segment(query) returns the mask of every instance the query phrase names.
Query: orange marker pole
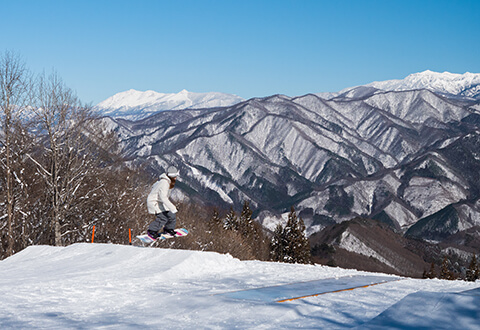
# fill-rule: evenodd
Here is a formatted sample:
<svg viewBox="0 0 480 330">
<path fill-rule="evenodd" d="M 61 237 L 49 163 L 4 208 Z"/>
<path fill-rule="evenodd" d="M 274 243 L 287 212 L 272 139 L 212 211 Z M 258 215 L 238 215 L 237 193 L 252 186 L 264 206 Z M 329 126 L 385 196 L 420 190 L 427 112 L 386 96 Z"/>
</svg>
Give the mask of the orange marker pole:
<svg viewBox="0 0 480 330">
<path fill-rule="evenodd" d="M 131 228 L 129 228 L 129 245 L 132 245 Z"/>
<path fill-rule="evenodd" d="M 95 225 L 93 225 L 92 234 L 91 244 L 92 243 L 94 243 L 94 239 L 95 229 Z"/>
</svg>

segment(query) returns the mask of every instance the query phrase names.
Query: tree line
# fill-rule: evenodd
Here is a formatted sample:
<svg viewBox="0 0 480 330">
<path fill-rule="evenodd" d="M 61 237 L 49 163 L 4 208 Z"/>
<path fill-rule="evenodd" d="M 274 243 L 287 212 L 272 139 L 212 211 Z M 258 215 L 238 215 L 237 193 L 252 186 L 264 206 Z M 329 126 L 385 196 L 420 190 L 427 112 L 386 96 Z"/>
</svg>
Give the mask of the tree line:
<svg viewBox="0 0 480 330">
<path fill-rule="evenodd" d="M 47 244 L 59 246 L 80 242 L 89 242 L 93 227 L 98 227 L 94 238 L 98 242 L 126 244 L 129 231 L 140 234 L 152 219 L 147 213 L 145 205 L 146 197 L 155 178 L 139 168 L 128 168 L 123 160 L 117 138 L 114 133 L 103 127 L 101 119 L 96 117 L 90 106 L 82 103 L 75 94 L 56 73 L 33 75 L 27 68 L 20 56 L 7 50 L 0 58 L 0 259 L 7 257 L 32 244 Z M 266 232 L 253 218 L 249 203 L 245 202 L 238 216 L 233 208 L 221 215 L 221 211 L 198 205 L 187 204 L 179 205 L 179 219 L 181 224 L 194 233 L 181 240 L 173 240 L 167 244 L 174 247 L 215 251 L 225 253 L 244 259 L 273 260 L 287 262 L 310 262 L 308 240 L 305 235 L 303 221 L 297 218 L 293 209 L 283 232 L 279 229 L 272 235 Z M 305 250 L 300 253 L 300 246 Z"/>
<path fill-rule="evenodd" d="M 190 234 L 182 239 L 159 241 L 157 246 L 217 252 L 231 255 L 242 260 L 252 260 L 273 261 L 291 263 L 312 263 L 309 241 L 305 233 L 305 227 L 302 219 L 297 217 L 295 210 L 292 208 L 288 216 L 288 222 L 284 225 L 279 224 L 275 233 L 270 233 L 252 217 L 253 212 L 248 201 L 244 201 L 242 210 L 237 211 L 232 207 L 228 210 L 220 210 L 215 207 L 206 207 L 202 205 L 185 202 L 177 204 L 178 213 L 177 220 L 177 225 L 188 229 Z"/>
<path fill-rule="evenodd" d="M 468 268 L 466 268 L 463 276 L 459 274 L 452 269 L 451 264 L 447 256 L 444 256 L 439 272 L 434 262 L 432 262 L 428 271 L 424 270 L 422 278 L 426 279 L 430 279 L 437 278 L 447 280 L 455 280 L 462 279 L 466 281 L 470 281 L 474 282 L 480 279 L 480 265 L 477 259 L 476 254 L 473 254 L 469 264 Z"/>
</svg>

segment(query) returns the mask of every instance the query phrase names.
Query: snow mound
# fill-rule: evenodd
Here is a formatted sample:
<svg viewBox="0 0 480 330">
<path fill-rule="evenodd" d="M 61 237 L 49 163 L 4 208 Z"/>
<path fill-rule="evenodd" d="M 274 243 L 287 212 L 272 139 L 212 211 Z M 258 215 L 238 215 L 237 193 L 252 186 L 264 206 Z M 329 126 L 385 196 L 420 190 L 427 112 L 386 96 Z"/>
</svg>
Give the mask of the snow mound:
<svg viewBox="0 0 480 330">
<path fill-rule="evenodd" d="M 149 273 L 167 279 L 183 279 L 220 273 L 225 271 L 245 267 L 240 261 L 228 255 L 222 255 L 217 253 L 181 250 L 139 248 L 129 246 L 79 243 L 64 247 L 38 246 L 32 246 L 16 254 L 2 262 L 3 267 L 8 266 L 10 275 L 19 278 L 34 277 L 37 273 L 50 278 L 77 277 L 94 274 L 108 274 L 113 278 L 125 280 L 132 277 L 149 277 Z M 29 265 L 26 269 L 25 265 Z"/>
</svg>

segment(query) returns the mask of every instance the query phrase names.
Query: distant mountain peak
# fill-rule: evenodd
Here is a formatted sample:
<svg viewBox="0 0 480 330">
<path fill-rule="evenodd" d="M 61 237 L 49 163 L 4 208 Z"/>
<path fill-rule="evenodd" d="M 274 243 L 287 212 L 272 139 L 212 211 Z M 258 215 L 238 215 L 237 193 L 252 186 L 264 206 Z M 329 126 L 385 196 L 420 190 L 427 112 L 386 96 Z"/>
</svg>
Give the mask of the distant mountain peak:
<svg viewBox="0 0 480 330">
<path fill-rule="evenodd" d="M 480 74 L 467 72 L 462 74 L 452 73 L 446 71 L 442 73 L 429 70 L 411 74 L 403 79 L 397 79 L 382 81 L 375 81 L 369 84 L 351 87 L 346 88 L 338 92 L 316 93 L 318 97 L 328 100 L 340 98 L 339 99 L 349 100 L 363 98 L 382 92 L 419 90 L 423 89 L 452 98 L 463 98 L 476 101 L 480 100 Z"/>
<path fill-rule="evenodd" d="M 480 74 L 478 74 L 467 72 L 463 74 L 459 74 L 447 72 L 440 73 L 428 70 L 422 72 L 410 74 L 404 79 L 382 81 L 378 81 L 365 85 L 382 90 L 391 91 L 400 91 L 422 89 L 427 89 L 438 93 L 456 96 L 461 96 L 479 99 L 480 97 Z"/>
<path fill-rule="evenodd" d="M 184 89 L 177 93 L 160 93 L 152 90 L 142 91 L 132 89 L 118 93 L 101 102 L 95 106 L 95 110 L 101 114 L 107 116 L 136 120 L 141 119 L 160 111 L 189 109 L 202 108 L 209 108 L 230 106 L 241 102 L 245 100 L 237 95 L 216 92 L 202 93 L 198 93 L 190 92 Z"/>
</svg>

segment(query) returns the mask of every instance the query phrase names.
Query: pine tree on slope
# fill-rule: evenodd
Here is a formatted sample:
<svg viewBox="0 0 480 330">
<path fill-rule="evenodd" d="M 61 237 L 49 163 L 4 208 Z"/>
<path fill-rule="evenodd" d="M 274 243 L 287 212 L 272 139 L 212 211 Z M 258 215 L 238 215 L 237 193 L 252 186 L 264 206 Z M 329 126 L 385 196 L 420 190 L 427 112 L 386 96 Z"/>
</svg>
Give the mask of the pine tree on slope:
<svg viewBox="0 0 480 330">
<path fill-rule="evenodd" d="M 270 249 L 270 254 L 271 260 L 275 261 L 279 261 L 283 262 L 285 258 L 286 253 L 285 252 L 287 244 L 287 243 L 283 235 L 283 226 L 279 223 L 276 228 L 271 242 Z"/>
<path fill-rule="evenodd" d="M 424 271 L 423 278 L 426 279 L 432 279 L 436 277 L 435 266 L 434 262 L 432 262 L 430 268 L 431 269 L 427 272 L 428 271 Z"/>
<path fill-rule="evenodd" d="M 213 231 L 222 225 L 222 220 L 217 209 L 216 208 L 213 210 L 213 214 L 212 217 L 208 223 L 208 229 L 211 231 Z"/>
<path fill-rule="evenodd" d="M 257 235 L 252 217 L 253 212 L 252 211 L 249 206 L 249 202 L 245 200 L 238 225 L 238 229 L 242 236 L 246 238 L 253 239 L 258 239 Z"/>
<path fill-rule="evenodd" d="M 469 281 L 475 281 L 478 279 L 480 279 L 480 268 L 477 261 L 476 256 L 475 254 L 474 254 L 470 263 L 469 267 L 466 272 L 466 280 Z"/>
<path fill-rule="evenodd" d="M 450 271 L 449 266 L 449 261 L 445 255 L 441 267 L 441 272 L 439 278 L 442 279 L 449 280 L 453 280 L 455 279 L 455 275 Z"/>
<path fill-rule="evenodd" d="M 305 235 L 305 226 L 302 219 L 297 217 L 295 210 L 292 205 L 286 226 L 282 229 L 280 224 L 275 231 L 271 246 L 272 253 L 271 255 L 273 260 L 276 261 L 291 263 L 312 263 L 309 241 Z"/>
<path fill-rule="evenodd" d="M 231 207 L 230 211 L 227 213 L 225 219 L 224 224 L 224 228 L 227 230 L 238 230 L 239 226 L 239 222 L 234 210 L 233 211 L 233 207 Z"/>
</svg>

